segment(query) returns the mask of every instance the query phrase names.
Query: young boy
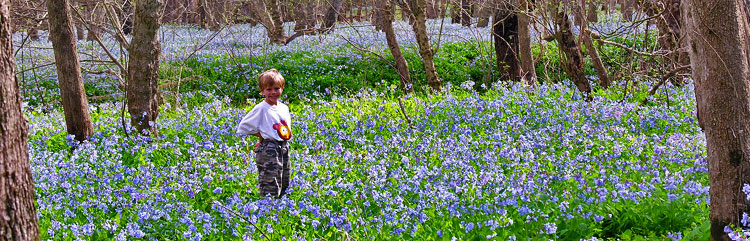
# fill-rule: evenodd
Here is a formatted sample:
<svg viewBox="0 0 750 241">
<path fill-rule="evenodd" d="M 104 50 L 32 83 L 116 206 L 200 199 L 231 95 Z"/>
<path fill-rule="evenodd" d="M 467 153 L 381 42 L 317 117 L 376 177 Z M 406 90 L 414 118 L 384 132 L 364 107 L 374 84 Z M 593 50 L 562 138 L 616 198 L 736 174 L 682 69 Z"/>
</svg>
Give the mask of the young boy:
<svg viewBox="0 0 750 241">
<path fill-rule="evenodd" d="M 255 145 L 256 163 L 258 171 L 259 191 L 260 195 L 264 197 L 268 195 L 279 198 L 285 193 L 290 181 L 289 145 L 287 141 L 291 138 L 291 119 L 288 106 L 278 101 L 284 89 L 285 79 L 276 69 L 271 69 L 257 76 L 261 94 L 265 97 L 264 101 L 256 105 L 242 120 L 237 129 L 237 134 L 251 135 L 259 137 L 259 142 Z"/>
</svg>

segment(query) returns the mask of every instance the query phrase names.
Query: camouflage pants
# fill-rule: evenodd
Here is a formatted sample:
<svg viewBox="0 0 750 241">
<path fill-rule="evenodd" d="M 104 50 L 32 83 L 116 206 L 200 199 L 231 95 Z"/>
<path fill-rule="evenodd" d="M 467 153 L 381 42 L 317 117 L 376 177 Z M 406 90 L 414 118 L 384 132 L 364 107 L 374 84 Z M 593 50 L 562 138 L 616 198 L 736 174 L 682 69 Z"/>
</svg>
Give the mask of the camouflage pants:
<svg viewBox="0 0 750 241">
<path fill-rule="evenodd" d="M 264 197 L 270 194 L 273 197 L 279 198 L 285 193 L 290 181 L 290 171 L 289 146 L 287 142 L 269 141 L 264 141 L 258 146 L 256 158 L 256 163 L 258 171 L 259 191 L 260 195 Z"/>
</svg>

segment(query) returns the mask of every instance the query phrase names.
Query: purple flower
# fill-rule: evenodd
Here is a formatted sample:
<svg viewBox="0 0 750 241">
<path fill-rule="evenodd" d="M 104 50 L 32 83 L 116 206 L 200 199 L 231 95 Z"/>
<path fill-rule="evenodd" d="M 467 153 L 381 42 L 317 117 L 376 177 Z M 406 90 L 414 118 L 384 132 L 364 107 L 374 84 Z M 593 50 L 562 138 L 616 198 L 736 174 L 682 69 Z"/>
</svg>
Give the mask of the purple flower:
<svg viewBox="0 0 750 241">
<path fill-rule="evenodd" d="M 543 227 L 544 230 L 543 230 L 545 234 L 555 234 L 557 229 L 556 224 L 554 223 L 545 223 Z"/>
</svg>

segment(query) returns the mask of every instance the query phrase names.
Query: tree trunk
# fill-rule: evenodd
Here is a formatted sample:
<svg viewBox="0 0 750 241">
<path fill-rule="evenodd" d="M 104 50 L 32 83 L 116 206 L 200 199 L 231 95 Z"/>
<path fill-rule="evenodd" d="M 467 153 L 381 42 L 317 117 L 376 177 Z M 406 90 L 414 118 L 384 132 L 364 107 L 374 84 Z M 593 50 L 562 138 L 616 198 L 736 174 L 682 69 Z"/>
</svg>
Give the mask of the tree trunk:
<svg viewBox="0 0 750 241">
<path fill-rule="evenodd" d="M 495 1 L 483 1 L 479 3 L 477 3 L 473 6 L 478 6 L 478 18 L 479 18 L 476 26 L 479 27 L 487 27 L 489 24 L 489 20 L 491 16 L 493 11 L 495 11 L 494 5 L 496 5 L 492 3 Z"/>
<path fill-rule="evenodd" d="M 284 32 L 279 0 L 265 0 L 261 1 L 253 1 L 249 2 L 251 12 L 263 26 L 267 31 L 270 42 L 276 44 L 286 44 L 289 37 Z"/>
<path fill-rule="evenodd" d="M 94 41 L 96 40 L 96 36 L 99 36 L 99 31 L 97 26 L 91 25 L 89 28 L 88 34 L 85 36 L 87 36 L 86 40 L 89 41 Z"/>
<path fill-rule="evenodd" d="M 470 0 L 461 0 L 461 16 L 460 21 L 461 25 L 466 26 L 470 26 L 471 24 L 471 5 Z"/>
<path fill-rule="evenodd" d="M 514 8 L 511 4 L 504 3 L 497 7 L 493 21 L 493 33 L 497 67 L 500 79 L 504 80 L 519 81 L 521 76 L 518 55 L 519 51 L 518 32 L 518 18 Z"/>
<path fill-rule="evenodd" d="M 28 34 L 30 40 L 36 41 L 40 40 L 39 33 L 38 29 L 35 27 L 31 27 L 27 30 Z"/>
<path fill-rule="evenodd" d="M 428 84 L 434 91 L 441 91 L 441 82 L 436 71 L 433 58 L 435 53 L 430 44 L 426 28 L 425 0 L 415 0 L 407 2 L 416 3 L 410 6 L 415 19 L 414 23 L 412 26 L 416 37 L 419 50 L 425 70 Z"/>
<path fill-rule="evenodd" d="M 439 14 L 439 7 L 437 3 L 435 2 L 439 0 L 428 0 L 427 3 L 426 15 L 428 19 L 434 19 L 438 18 Z"/>
<path fill-rule="evenodd" d="M 686 47 L 685 42 L 686 41 L 682 41 L 683 32 L 681 28 L 682 26 L 682 18 L 680 10 L 681 8 L 681 0 L 667 0 L 668 4 L 668 8 L 665 14 L 665 19 L 675 36 L 678 45 L 683 45 L 679 47 Z M 677 54 L 677 62 L 681 65 L 690 65 L 689 54 L 687 51 L 679 51 Z"/>
<path fill-rule="evenodd" d="M 210 21 L 208 11 L 209 6 L 206 2 L 206 0 L 199 0 L 198 9 L 198 13 L 200 21 L 200 27 L 203 29 L 208 29 L 209 21 Z"/>
<path fill-rule="evenodd" d="M 448 0 L 451 10 L 451 23 L 460 23 L 461 11 L 460 7 L 457 1 L 461 1 L 459 0 Z"/>
<path fill-rule="evenodd" d="M 77 40 L 84 40 L 85 38 L 84 26 L 82 22 L 78 20 L 79 21 L 74 20 L 74 23 L 76 32 L 76 36 Z M 74 0 L 75 6 L 77 7 L 81 5 L 79 4 L 80 0 Z"/>
<path fill-rule="evenodd" d="M 96 41 L 97 37 L 99 37 L 101 32 L 100 27 L 104 15 L 100 9 L 100 7 L 98 7 L 94 4 L 89 3 L 84 6 L 88 13 L 90 17 L 87 23 L 84 23 L 89 25 L 88 32 L 86 40 L 89 41 Z"/>
<path fill-rule="evenodd" d="M 585 95 L 587 100 L 591 100 L 591 86 L 582 69 L 583 65 L 583 58 L 579 46 L 577 45 L 575 37 L 572 32 L 572 24 L 567 14 L 564 10 L 553 9 L 555 16 L 555 23 L 559 29 L 555 36 L 557 42 L 558 42 L 560 50 L 564 53 L 567 58 L 562 65 L 563 68 L 577 88 Z"/>
<path fill-rule="evenodd" d="M 528 86 L 534 85 L 537 78 L 536 73 L 531 46 L 531 35 L 530 31 L 531 19 L 529 15 L 531 8 L 529 0 L 521 0 L 520 2 L 522 10 L 518 14 L 518 34 L 520 54 L 521 70 L 521 77 Z"/>
<path fill-rule="evenodd" d="M 588 11 L 586 15 L 588 22 L 594 22 L 594 23 L 598 22 L 598 18 L 597 7 L 598 7 L 597 3 L 593 1 L 589 1 L 588 7 Z"/>
<path fill-rule="evenodd" d="M 333 30 L 340 11 L 343 4 L 343 0 L 332 0 L 328 9 L 325 15 L 325 17 L 323 25 L 323 32 L 325 33 L 329 32 Z"/>
<path fill-rule="evenodd" d="M 161 14 L 164 6 L 162 0 L 136 0 L 133 38 L 128 51 L 130 55 L 128 69 L 129 79 L 128 77 L 127 92 L 128 110 L 131 116 L 131 125 L 136 127 L 140 134 L 148 135 L 147 131 L 155 135 L 156 131 L 155 125 L 159 112 L 160 93 L 158 91 L 158 80 L 159 58 L 161 49 L 161 45 L 157 32 L 161 24 Z"/>
<path fill-rule="evenodd" d="M 600 84 L 603 89 L 607 89 L 611 82 L 605 67 L 594 44 L 591 36 L 592 32 L 588 29 L 588 22 L 586 17 L 586 0 L 578 0 L 577 6 L 574 12 L 576 18 L 581 20 L 579 37 L 585 46 L 588 54 L 590 56 L 594 66 L 594 68 L 598 75 Z"/>
<path fill-rule="evenodd" d="M 372 15 L 372 19 L 371 21 L 375 27 L 376 31 L 380 31 L 384 30 L 382 28 L 384 24 L 384 16 L 383 12 L 385 8 L 385 2 L 387 1 L 375 1 Z"/>
<path fill-rule="evenodd" d="M 10 25 L 9 0 L 0 0 L 0 111 L 4 114 L 0 115 L 0 205 L 0 240 L 16 240 L 25 241 L 40 240 L 40 236 L 35 205 L 35 193 L 29 159 L 27 134 L 28 126 L 22 112 L 22 107 L 18 84 L 15 73 L 15 66 Z"/>
<path fill-rule="evenodd" d="M 633 21 L 633 16 L 634 12 L 633 5 L 633 1 L 631 0 L 627 0 L 623 1 L 618 1 L 620 2 L 622 15 L 624 20 L 629 21 Z"/>
<path fill-rule="evenodd" d="M 358 6 L 357 7 L 357 22 L 362 22 L 362 19 L 364 19 L 364 11 L 362 11 L 362 8 L 364 8 L 364 2 L 362 2 L 358 4 L 360 5 Z"/>
<path fill-rule="evenodd" d="M 743 0 L 722 0 L 708 1 L 688 0 L 684 12 L 690 49 L 690 57 L 694 80 L 698 122 L 705 133 L 710 185 L 710 208 L 711 240 L 731 240 L 723 229 L 732 223 L 736 227 L 744 227 L 741 222 L 743 213 L 750 213 L 750 205 L 742 185 L 750 183 L 750 110 L 750 34 L 747 30 L 750 20 Z"/>
<path fill-rule="evenodd" d="M 50 37 L 53 47 L 60 91 L 65 119 L 66 126 L 68 133 L 74 135 L 76 140 L 81 142 L 88 139 L 93 132 L 93 128 L 89 111 L 88 101 L 85 92 L 80 67 L 70 8 L 67 0 L 47 0 L 47 8 L 49 16 Z"/>
<path fill-rule="evenodd" d="M 186 21 L 190 24 L 197 25 L 199 25 L 201 21 L 199 12 L 201 11 L 200 8 L 200 1 L 203 1 L 201 0 L 185 0 L 187 1 L 187 5 L 188 11 L 186 11 L 184 17 Z"/>
<path fill-rule="evenodd" d="M 123 22 L 122 30 L 124 34 L 128 35 L 132 33 L 133 29 L 133 12 L 132 7 L 130 3 L 130 1 L 125 1 L 123 5 L 122 14 L 123 15 L 121 19 Z"/>
<path fill-rule="evenodd" d="M 76 24 L 76 39 L 79 40 L 84 40 L 85 38 L 85 32 L 84 27 L 80 24 Z"/>
<path fill-rule="evenodd" d="M 383 10 L 384 21 L 382 23 L 382 28 L 386 36 L 387 43 L 389 47 L 391 53 L 394 58 L 396 64 L 396 68 L 400 78 L 402 84 L 402 88 L 408 93 L 413 91 L 408 65 L 400 49 L 392 23 L 394 20 L 394 4 L 391 3 L 392 0 L 386 0 L 382 2 L 386 3 Z"/>
</svg>

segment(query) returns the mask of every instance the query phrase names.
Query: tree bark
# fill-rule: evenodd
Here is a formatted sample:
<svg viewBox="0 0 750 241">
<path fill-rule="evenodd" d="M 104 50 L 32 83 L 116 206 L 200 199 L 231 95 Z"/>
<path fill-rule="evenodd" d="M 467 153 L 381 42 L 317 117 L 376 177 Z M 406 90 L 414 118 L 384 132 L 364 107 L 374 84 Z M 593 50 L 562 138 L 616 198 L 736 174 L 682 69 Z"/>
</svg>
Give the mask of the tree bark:
<svg viewBox="0 0 750 241">
<path fill-rule="evenodd" d="M 461 25 L 466 26 L 470 26 L 471 24 L 471 5 L 470 0 L 461 0 L 461 12 L 460 17 L 461 15 L 460 21 Z"/>
<path fill-rule="evenodd" d="M 434 19 L 438 18 L 439 14 L 439 5 L 435 2 L 440 0 L 428 0 L 427 3 L 426 15 L 428 19 Z"/>
<path fill-rule="evenodd" d="M 607 89 L 611 83 L 607 72 L 598 52 L 593 43 L 592 36 L 591 38 L 592 33 L 588 27 L 588 20 L 586 17 L 586 0 L 578 0 L 577 5 L 576 3 L 575 17 L 581 21 L 579 38 L 580 38 L 586 48 L 587 52 L 591 58 L 594 68 L 598 75 L 600 84 L 603 89 Z M 594 11 L 592 8 L 590 11 Z"/>
<path fill-rule="evenodd" d="M 38 29 L 35 27 L 30 27 L 27 31 L 27 33 L 29 37 L 32 41 L 36 41 L 40 40 L 39 33 Z"/>
<path fill-rule="evenodd" d="M 494 5 L 495 0 L 484 0 L 474 4 L 478 9 L 478 16 L 477 27 L 487 27 L 489 24 L 489 20 L 491 16 L 493 11 L 495 10 Z"/>
<path fill-rule="evenodd" d="M 572 24 L 564 8 L 559 10 L 553 9 L 555 16 L 555 23 L 559 29 L 555 36 L 557 42 L 558 42 L 560 50 L 564 53 L 567 59 L 562 64 L 562 66 L 565 71 L 579 90 L 585 95 L 587 100 L 591 100 L 591 86 L 582 69 L 583 65 L 583 58 L 579 46 L 577 45 L 575 37 L 572 32 Z"/>
<path fill-rule="evenodd" d="M 334 28 L 336 21 L 338 18 L 341 8 L 343 4 L 343 0 L 332 0 L 328 9 L 325 15 L 323 26 L 323 32 L 326 33 L 332 31 Z"/>
<path fill-rule="evenodd" d="M 125 1 L 122 8 L 122 15 L 121 20 L 123 23 L 122 30 L 124 34 L 128 35 L 132 33 L 133 29 L 133 10 L 130 1 Z"/>
<path fill-rule="evenodd" d="M 158 80 L 159 58 L 161 49 L 161 45 L 157 32 L 161 24 L 161 16 L 164 6 L 162 0 L 136 0 L 133 38 L 128 51 L 130 55 L 128 69 L 129 79 L 128 77 L 127 92 L 128 110 L 131 116 L 131 125 L 136 127 L 139 132 L 144 135 L 148 135 L 147 131 L 156 136 L 156 130 L 155 125 L 159 112 L 160 93 L 158 91 Z"/>
<path fill-rule="evenodd" d="M 721 240 L 731 240 L 724 230 L 725 226 L 732 224 L 736 227 L 743 227 L 741 221 L 743 213 L 750 213 L 750 203 L 742 190 L 744 184 L 750 183 L 750 102 L 750 34 L 747 30 L 750 26 L 745 3 L 741 0 L 718 0 L 713 1 L 689 0 L 684 9 L 690 53 L 691 65 L 694 79 L 698 121 L 706 137 L 706 141 L 710 188 L 710 205 L 711 239 L 716 241 Z"/>
<path fill-rule="evenodd" d="M 279 0 L 265 0 L 261 1 L 250 1 L 251 10 L 267 31 L 270 42 L 276 44 L 286 44 L 289 37 L 284 32 Z"/>
<path fill-rule="evenodd" d="M 87 3 L 83 4 L 89 15 L 88 23 L 84 23 L 89 25 L 88 32 L 86 40 L 89 41 L 96 41 L 97 37 L 99 37 L 101 31 L 100 26 L 102 22 L 104 14 L 102 12 L 99 6 L 95 3 Z"/>
<path fill-rule="evenodd" d="M 371 19 L 371 21 L 375 27 L 376 31 L 382 31 L 382 28 L 384 24 L 384 16 L 383 12 L 385 8 L 385 2 L 387 1 L 375 1 L 373 4 L 374 7 Z"/>
<path fill-rule="evenodd" d="M 391 0 L 384 0 L 385 5 L 383 9 L 383 17 L 382 28 L 386 36 L 387 43 L 389 47 L 391 53 L 394 58 L 396 64 L 396 68 L 400 78 L 402 84 L 402 88 L 407 92 L 413 92 L 412 84 L 407 62 L 404 57 L 400 49 L 392 23 L 394 20 L 394 4 L 392 4 Z"/>
<path fill-rule="evenodd" d="M 415 20 L 412 27 L 416 37 L 419 50 L 425 70 L 428 84 L 433 91 L 441 91 L 441 82 L 436 71 L 433 58 L 435 53 L 429 42 L 429 38 L 427 34 L 426 25 L 425 0 L 412 0 L 410 1 L 406 1 L 412 4 L 410 7 Z"/>
<path fill-rule="evenodd" d="M 76 24 L 76 36 L 77 40 L 84 40 L 85 38 L 85 32 L 84 27 L 80 24 Z"/>
<path fill-rule="evenodd" d="M 76 32 L 76 36 L 77 40 L 83 40 L 85 39 L 84 24 L 79 21 L 75 21 L 74 19 L 74 23 Z M 79 6 L 78 2 L 80 2 L 80 0 L 74 0 L 75 7 L 77 7 Z"/>
<path fill-rule="evenodd" d="M 451 23 L 460 23 L 461 11 L 460 6 L 457 2 L 461 0 L 448 0 L 451 10 Z"/>
<path fill-rule="evenodd" d="M 22 112 L 21 101 L 18 84 L 15 73 L 15 66 L 10 25 L 9 0 L 0 0 L 0 147 L 0 205 L 0 240 L 18 240 L 23 241 L 40 240 L 40 236 L 35 205 L 35 193 L 30 164 L 28 159 L 27 134 L 28 126 Z"/>
<path fill-rule="evenodd" d="M 532 56 L 530 27 L 531 23 L 530 13 L 532 8 L 530 4 L 529 0 L 520 0 L 521 11 L 518 14 L 518 34 L 520 54 L 521 70 L 521 77 L 528 86 L 534 85 L 537 78 L 533 57 Z"/>
<path fill-rule="evenodd" d="M 501 80 L 519 81 L 520 79 L 521 73 L 518 56 L 519 51 L 518 30 L 518 17 L 513 6 L 509 3 L 502 3 L 497 7 L 493 21 L 493 33 L 495 49 L 497 69 Z"/>
<path fill-rule="evenodd" d="M 50 39 L 52 43 L 55 57 L 55 61 L 66 126 L 68 133 L 74 135 L 76 140 L 81 142 L 88 139 L 93 132 L 93 127 L 89 111 L 89 107 L 85 92 L 77 50 L 76 42 L 70 8 L 67 0 L 47 0 L 47 8 L 49 15 Z"/>
</svg>

